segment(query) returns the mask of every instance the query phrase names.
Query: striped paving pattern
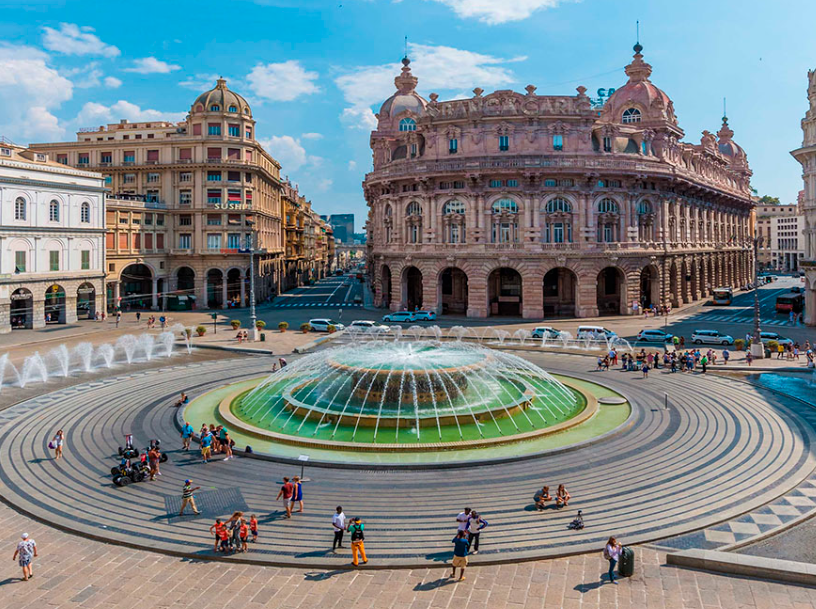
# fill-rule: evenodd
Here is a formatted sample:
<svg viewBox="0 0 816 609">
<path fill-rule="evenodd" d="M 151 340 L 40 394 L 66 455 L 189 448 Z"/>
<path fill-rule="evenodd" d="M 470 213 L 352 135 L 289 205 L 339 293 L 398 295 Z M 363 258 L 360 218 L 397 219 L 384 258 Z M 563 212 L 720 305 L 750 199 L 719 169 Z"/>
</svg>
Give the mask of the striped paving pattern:
<svg viewBox="0 0 816 609">
<path fill-rule="evenodd" d="M 754 320 L 753 311 L 742 311 L 735 313 L 717 313 L 709 311 L 705 316 L 700 318 L 703 322 L 715 321 L 725 323 L 748 323 L 753 324 Z M 761 326 L 788 326 L 793 327 L 788 317 L 782 315 L 770 318 L 760 320 Z"/>
<path fill-rule="evenodd" d="M 349 563 L 349 553 L 332 554 L 330 517 L 336 505 L 343 505 L 348 516 L 360 515 L 366 523 L 369 567 L 410 567 L 439 565 L 450 558 L 455 516 L 465 504 L 479 509 L 490 523 L 474 563 L 504 562 L 596 551 L 608 535 L 615 534 L 632 544 L 679 535 L 734 519 L 773 500 L 807 479 L 814 472 L 814 426 L 804 418 L 811 410 L 800 402 L 782 399 L 762 389 L 724 379 L 654 374 L 646 381 L 623 372 L 591 373 L 589 358 L 534 354 L 530 359 L 552 371 L 591 378 L 626 394 L 633 405 L 633 426 L 601 443 L 532 460 L 499 465 L 423 471 L 338 469 L 307 466 L 304 489 L 306 512 L 286 521 L 274 501 L 282 476 L 300 473 L 297 466 L 252 459 L 201 464 L 194 453 L 171 452 L 160 479 L 119 489 L 110 484 L 109 468 L 125 433 L 134 432 L 139 445 L 159 436 L 169 450 L 179 443 L 171 402 L 183 388 L 194 397 L 226 382 L 259 375 L 270 366 L 267 358 L 247 357 L 151 370 L 80 385 L 19 404 L 3 413 L 6 424 L 0 431 L 0 480 L 5 501 L 43 520 L 82 534 L 149 549 L 201 558 L 213 557 L 208 525 L 240 505 L 259 516 L 261 537 L 248 554 L 229 559 L 332 569 Z M 565 482 L 574 498 L 567 510 L 538 512 L 532 508 L 532 494 L 543 482 L 553 486 Z M 184 477 L 200 485 L 202 516 L 178 518 L 167 510 L 175 506 Z M 60 426 L 67 433 L 64 461 L 48 460 L 47 441 Z M 577 509 L 583 509 L 588 528 L 576 533 L 565 528 Z M 672 396 L 670 410 L 662 410 L 664 390 Z"/>
</svg>

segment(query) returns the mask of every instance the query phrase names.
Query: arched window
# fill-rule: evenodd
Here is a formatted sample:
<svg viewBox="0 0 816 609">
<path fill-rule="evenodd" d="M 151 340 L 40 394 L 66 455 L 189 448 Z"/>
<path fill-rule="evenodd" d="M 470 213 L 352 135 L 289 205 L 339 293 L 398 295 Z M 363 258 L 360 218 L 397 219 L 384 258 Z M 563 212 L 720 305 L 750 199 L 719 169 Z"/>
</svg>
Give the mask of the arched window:
<svg viewBox="0 0 816 609">
<path fill-rule="evenodd" d="M 408 204 L 406 211 L 406 216 L 422 216 L 422 209 L 420 204 L 416 201 L 412 201 L 412 202 Z"/>
<path fill-rule="evenodd" d="M 622 123 L 627 124 L 637 123 L 641 122 L 641 112 L 636 108 L 627 108 L 623 113 L 622 118 Z"/>
<path fill-rule="evenodd" d="M 652 213 L 652 205 L 648 200 L 644 200 L 639 202 L 637 206 L 637 215 L 646 215 Z"/>
<path fill-rule="evenodd" d="M 416 131 L 416 121 L 411 118 L 404 118 L 400 120 L 399 127 L 399 131 L 404 132 L 409 132 Z"/>
<path fill-rule="evenodd" d="M 228 111 L 232 113 L 236 113 L 238 112 L 238 108 L 236 106 L 232 105 L 230 107 L 229 105 Z"/>
<path fill-rule="evenodd" d="M 18 197 L 15 201 L 15 220 L 26 221 L 27 205 L 26 200 L 22 197 Z"/>
<path fill-rule="evenodd" d="M 90 223 L 91 211 L 90 203 L 84 202 L 81 205 L 81 215 L 80 219 L 82 223 Z"/>
<path fill-rule="evenodd" d="M 545 212 L 549 214 L 560 213 L 572 213 L 572 207 L 569 201 L 565 199 L 558 197 L 560 198 L 555 198 L 548 201 L 545 207 Z"/>
<path fill-rule="evenodd" d="M 211 105 L 210 110 L 212 112 L 216 112 L 220 111 L 220 106 L 216 105 Z"/>
<path fill-rule="evenodd" d="M 613 199 L 609 198 L 604 198 L 599 202 L 598 207 L 598 213 L 619 213 L 619 208 L 617 203 Z"/>
<path fill-rule="evenodd" d="M 59 208 L 59 202 L 55 200 L 52 200 L 49 205 L 49 220 L 53 222 L 59 222 L 60 217 Z"/>
<path fill-rule="evenodd" d="M 518 213 L 518 206 L 516 202 L 512 199 L 507 198 L 503 198 L 496 201 L 492 204 L 492 210 L 493 214 L 510 213 L 514 214 Z"/>
<path fill-rule="evenodd" d="M 465 214 L 465 205 L 461 201 L 455 200 L 451 200 L 446 203 L 443 207 L 442 215 L 457 214 Z"/>
<path fill-rule="evenodd" d="M 387 205 L 385 209 L 385 213 L 386 217 L 392 217 L 392 207 L 389 205 Z"/>
</svg>

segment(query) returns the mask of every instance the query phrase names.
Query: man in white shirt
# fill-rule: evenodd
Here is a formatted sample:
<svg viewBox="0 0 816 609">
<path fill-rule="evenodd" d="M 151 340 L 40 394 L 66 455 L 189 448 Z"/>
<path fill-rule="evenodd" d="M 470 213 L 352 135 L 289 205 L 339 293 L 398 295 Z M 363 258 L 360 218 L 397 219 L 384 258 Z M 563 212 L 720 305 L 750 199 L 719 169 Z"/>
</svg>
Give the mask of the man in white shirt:
<svg viewBox="0 0 816 609">
<path fill-rule="evenodd" d="M 346 517 L 341 506 L 338 506 L 335 513 L 332 518 L 332 526 L 334 531 L 333 552 L 338 548 L 343 548 L 342 543 L 344 531 L 346 530 Z"/>
<path fill-rule="evenodd" d="M 459 531 L 467 531 L 471 512 L 471 508 L 467 507 L 455 518 L 457 522 Z"/>
</svg>

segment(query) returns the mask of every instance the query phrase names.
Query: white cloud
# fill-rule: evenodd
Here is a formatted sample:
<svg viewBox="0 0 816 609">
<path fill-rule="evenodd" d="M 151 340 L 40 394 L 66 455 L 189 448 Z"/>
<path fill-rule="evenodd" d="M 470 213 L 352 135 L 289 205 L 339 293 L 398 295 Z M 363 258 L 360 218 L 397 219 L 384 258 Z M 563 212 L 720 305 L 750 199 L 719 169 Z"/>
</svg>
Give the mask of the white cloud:
<svg viewBox="0 0 816 609">
<path fill-rule="evenodd" d="M 308 133 L 304 133 L 300 135 L 302 139 L 313 140 L 319 140 L 323 138 L 323 134 L 319 133 L 312 132 Z"/>
<path fill-rule="evenodd" d="M 519 21 L 527 18 L 537 10 L 556 7 L 562 0 L 501 0 L 500 0 L 432 0 L 450 7 L 460 18 L 476 18 L 482 22 L 493 25 L 514 21 Z"/>
<path fill-rule="evenodd" d="M 262 146 L 281 164 L 283 172 L 292 172 L 306 166 L 315 167 L 319 167 L 323 162 L 323 158 L 317 156 L 309 155 L 301 143 L 300 139 L 287 135 L 283 135 L 259 140 Z"/>
<path fill-rule="evenodd" d="M 152 109 L 143 109 L 137 105 L 124 100 L 120 100 L 110 106 L 88 101 L 81 109 L 74 122 L 79 126 L 96 126 L 125 119 L 132 121 L 156 121 L 160 120 L 177 122 L 185 119 L 186 113 L 182 112 L 164 112 Z"/>
<path fill-rule="evenodd" d="M 0 133 L 20 143 L 61 139 L 65 132 L 52 112 L 73 96 L 73 83 L 48 65 L 48 55 L 37 49 L 0 43 L 0 119 Z"/>
<path fill-rule="evenodd" d="M 333 180 L 329 178 L 325 178 L 317 181 L 314 185 L 314 190 L 317 192 L 325 192 L 329 190 L 333 184 Z"/>
<path fill-rule="evenodd" d="M 451 47 L 410 44 L 410 49 L 412 73 L 419 78 L 419 89 L 429 92 L 458 91 L 479 86 L 486 89 L 498 87 L 515 82 L 515 74 L 502 64 L 526 60 L 525 57 L 506 59 Z M 371 105 L 379 105 L 395 92 L 393 80 L 401 71 L 401 63 L 373 66 L 361 66 L 337 78 L 335 82 L 351 107 L 345 108 L 341 116 L 343 121 L 359 128 L 369 130 L 376 127 L 377 122 L 371 109 Z"/>
<path fill-rule="evenodd" d="M 111 76 L 107 76 L 109 77 L 105 77 L 104 82 L 105 86 L 109 88 L 117 88 L 122 85 L 122 81 L 118 78 Z"/>
<path fill-rule="evenodd" d="M 215 86 L 216 82 L 220 77 L 218 74 L 206 74 L 198 73 L 193 76 L 189 76 L 184 80 L 178 83 L 181 87 L 189 88 L 199 92 L 211 89 Z"/>
<path fill-rule="evenodd" d="M 125 71 L 143 74 L 151 74 L 153 73 L 164 74 L 181 69 L 181 66 L 167 63 L 151 56 L 151 57 L 142 58 L 135 60 L 133 67 L 124 69 Z"/>
<path fill-rule="evenodd" d="M 349 171 L 353 171 L 356 170 L 357 166 L 357 165 L 356 161 L 352 160 L 351 159 L 348 163 L 348 167 Z"/>
<path fill-rule="evenodd" d="M 106 57 L 115 57 L 120 55 L 120 51 L 117 47 L 104 43 L 93 33 L 94 29 L 87 26 L 81 27 L 75 24 L 61 23 L 58 30 L 48 27 L 43 27 L 43 46 L 49 50 L 68 55 L 96 55 Z"/>
<path fill-rule="evenodd" d="M 320 88 L 314 82 L 319 77 L 318 73 L 305 70 L 298 61 L 290 60 L 282 63 L 259 64 L 255 66 L 247 76 L 249 87 L 258 97 L 273 101 L 291 101 L 303 95 L 309 95 L 319 92 Z"/>
</svg>

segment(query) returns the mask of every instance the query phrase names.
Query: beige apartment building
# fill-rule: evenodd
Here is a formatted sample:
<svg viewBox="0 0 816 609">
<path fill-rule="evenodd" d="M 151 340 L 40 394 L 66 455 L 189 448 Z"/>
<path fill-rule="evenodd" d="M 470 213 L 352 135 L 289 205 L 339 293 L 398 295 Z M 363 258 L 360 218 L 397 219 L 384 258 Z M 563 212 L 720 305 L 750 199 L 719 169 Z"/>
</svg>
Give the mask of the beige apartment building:
<svg viewBox="0 0 816 609">
<path fill-rule="evenodd" d="M 148 309 L 224 308 L 248 305 L 250 247 L 255 249 L 256 298 L 261 301 L 280 292 L 284 261 L 284 231 L 282 221 L 280 166 L 255 139 L 255 122 L 248 102 L 219 79 L 215 87 L 197 97 L 184 121 L 177 123 L 160 121 L 131 123 L 127 121 L 79 131 L 76 142 L 34 144 L 30 147 L 65 165 L 102 172 L 109 194 L 106 201 L 107 298 L 109 308 Z"/>
<path fill-rule="evenodd" d="M 312 208 L 312 203 L 299 193 L 297 186 L 286 180 L 282 186 L 283 221 L 285 240 L 284 270 L 282 277 L 282 292 L 287 290 L 308 284 L 310 280 L 318 280 L 329 274 L 333 265 L 335 253 L 335 246 L 332 228 Z"/>
<path fill-rule="evenodd" d="M 790 228 L 792 220 L 796 225 L 796 219 L 800 212 L 798 204 L 781 204 L 777 205 L 760 203 L 759 198 L 755 198 L 756 228 L 756 233 L 759 238 L 757 262 L 759 270 L 782 270 L 780 266 L 780 260 L 784 260 L 785 256 L 780 254 L 780 238 L 788 239 L 791 235 L 786 234 L 794 229 Z M 787 248 L 792 242 L 784 241 L 783 245 Z"/>
</svg>

